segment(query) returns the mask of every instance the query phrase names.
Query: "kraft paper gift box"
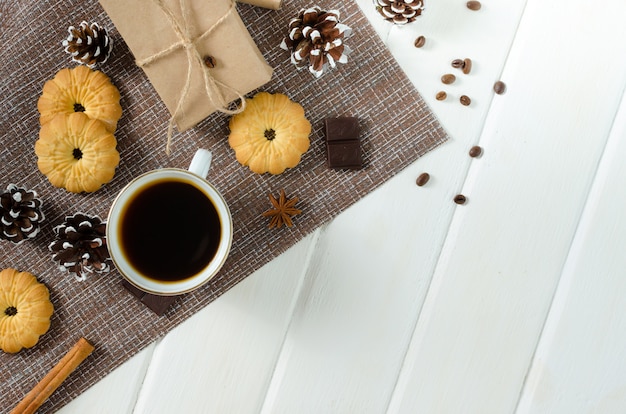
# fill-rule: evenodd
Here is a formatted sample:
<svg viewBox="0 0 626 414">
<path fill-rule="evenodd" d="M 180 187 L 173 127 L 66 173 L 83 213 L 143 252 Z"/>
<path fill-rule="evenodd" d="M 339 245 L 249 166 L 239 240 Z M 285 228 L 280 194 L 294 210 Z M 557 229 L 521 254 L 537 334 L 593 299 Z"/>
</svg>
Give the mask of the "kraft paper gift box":
<svg viewBox="0 0 626 414">
<path fill-rule="evenodd" d="M 272 75 L 272 68 L 268 65 L 252 39 L 237 12 L 234 1 L 230 0 L 98 0 L 134 55 L 136 62 L 145 72 L 149 80 L 168 109 L 179 131 L 189 129 L 215 111 L 231 113 L 228 109 L 230 103 L 268 82 Z M 280 0 L 243 0 L 247 2 L 264 2 L 270 7 L 280 7 Z M 212 58 L 214 68 L 209 68 L 205 62 L 206 57 Z"/>
</svg>

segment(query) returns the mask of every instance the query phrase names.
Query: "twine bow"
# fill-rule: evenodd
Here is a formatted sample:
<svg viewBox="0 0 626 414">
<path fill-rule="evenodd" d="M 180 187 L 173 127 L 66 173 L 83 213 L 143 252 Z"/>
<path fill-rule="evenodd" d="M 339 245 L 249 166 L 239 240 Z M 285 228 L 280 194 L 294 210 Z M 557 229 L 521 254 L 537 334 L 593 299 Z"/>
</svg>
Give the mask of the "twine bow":
<svg viewBox="0 0 626 414">
<path fill-rule="evenodd" d="M 209 69 L 204 63 L 204 58 L 200 53 L 197 47 L 197 43 L 205 39 L 235 11 L 235 1 L 231 0 L 227 11 L 209 28 L 199 36 L 192 38 L 192 29 L 189 17 L 189 10 L 186 5 L 186 0 L 179 0 L 182 16 L 182 22 L 178 21 L 171 8 L 164 4 L 164 0 L 152 0 L 156 5 L 163 11 L 179 40 L 165 49 L 149 57 L 136 61 L 137 65 L 141 67 L 148 65 L 165 56 L 181 48 L 185 50 L 187 58 L 187 71 L 186 80 L 175 110 L 169 121 L 167 138 L 166 152 L 169 156 L 174 123 L 182 111 L 185 100 L 190 90 L 193 65 L 195 61 L 202 69 L 205 91 L 212 105 L 219 111 L 228 115 L 232 115 L 242 112 L 245 108 L 246 102 L 244 96 L 233 88 L 214 78 Z M 230 90 L 236 94 L 241 103 L 237 109 L 230 110 L 221 89 Z"/>
</svg>

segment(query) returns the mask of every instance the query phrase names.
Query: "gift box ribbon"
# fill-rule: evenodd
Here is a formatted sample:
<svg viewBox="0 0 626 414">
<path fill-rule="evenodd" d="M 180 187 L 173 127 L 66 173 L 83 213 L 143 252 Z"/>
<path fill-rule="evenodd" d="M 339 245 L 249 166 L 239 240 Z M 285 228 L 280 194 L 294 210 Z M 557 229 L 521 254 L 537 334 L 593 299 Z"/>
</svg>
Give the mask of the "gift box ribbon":
<svg viewBox="0 0 626 414">
<path fill-rule="evenodd" d="M 179 0 L 182 16 L 182 22 L 178 21 L 172 10 L 161 0 L 153 0 L 167 18 L 179 40 L 165 49 L 146 58 L 136 61 L 137 66 L 144 67 L 173 52 L 182 48 L 185 50 L 188 62 L 186 80 L 175 110 L 169 121 L 168 127 L 166 153 L 170 154 L 170 145 L 175 121 L 177 116 L 181 113 L 184 102 L 190 90 L 192 69 L 195 60 L 202 69 L 205 90 L 211 102 L 218 111 L 229 115 L 233 115 L 241 112 L 245 109 L 246 103 L 244 96 L 232 87 L 218 80 L 211 74 L 210 69 L 205 63 L 205 58 L 198 50 L 196 43 L 206 38 L 235 11 L 235 1 L 231 0 L 227 11 L 210 27 L 202 34 L 194 38 L 190 32 L 191 26 L 189 12 L 185 0 Z M 230 90 L 237 96 L 241 103 L 236 109 L 229 109 L 221 88 Z"/>
</svg>

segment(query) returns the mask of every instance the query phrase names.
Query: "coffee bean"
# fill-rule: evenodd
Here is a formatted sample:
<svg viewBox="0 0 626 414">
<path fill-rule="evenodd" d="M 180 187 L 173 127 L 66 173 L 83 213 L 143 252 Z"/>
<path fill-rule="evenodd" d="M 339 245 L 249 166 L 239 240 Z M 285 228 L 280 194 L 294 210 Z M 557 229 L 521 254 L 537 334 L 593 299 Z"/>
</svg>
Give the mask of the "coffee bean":
<svg viewBox="0 0 626 414">
<path fill-rule="evenodd" d="M 467 200 L 465 196 L 461 194 L 459 194 L 455 196 L 453 200 L 454 200 L 455 203 L 460 205 L 465 204 Z"/>
<path fill-rule="evenodd" d="M 209 68 L 214 68 L 216 64 L 216 61 L 214 57 L 210 55 L 207 55 L 203 57 L 204 64 Z"/>
<path fill-rule="evenodd" d="M 460 98 L 460 103 L 465 106 L 469 106 L 471 104 L 471 100 L 468 96 L 464 95 L 463 94 Z"/>
<path fill-rule="evenodd" d="M 464 74 L 469 74 L 471 71 L 472 67 L 472 63 L 471 59 L 467 58 L 465 58 L 463 62 L 463 65 L 462 70 Z"/>
<path fill-rule="evenodd" d="M 429 181 L 430 177 L 431 176 L 427 173 L 422 173 L 417 177 L 416 182 L 417 186 L 423 186 Z"/>
<path fill-rule="evenodd" d="M 464 62 L 462 59 L 455 59 L 451 62 L 451 66 L 454 68 L 463 68 Z"/>
<path fill-rule="evenodd" d="M 420 48 L 424 46 L 425 44 L 426 39 L 424 36 L 421 36 L 417 37 L 414 43 L 414 45 L 416 48 Z"/>
<path fill-rule="evenodd" d="M 447 93 L 444 91 L 439 91 L 436 95 L 436 99 L 440 101 L 442 101 L 446 99 L 447 97 Z"/>
<path fill-rule="evenodd" d="M 481 156 L 482 152 L 482 148 L 479 146 L 473 146 L 469 151 L 469 153 L 470 157 L 474 157 L 473 158 Z"/>
<path fill-rule="evenodd" d="M 455 75 L 451 74 L 446 74 L 441 77 L 441 79 L 442 83 L 446 84 L 450 84 L 454 83 L 456 79 Z"/>
<path fill-rule="evenodd" d="M 505 83 L 501 81 L 496 81 L 493 87 L 493 89 L 495 93 L 500 95 L 506 92 L 506 85 Z"/>
<path fill-rule="evenodd" d="M 468 1 L 466 4 L 467 8 L 471 10 L 476 11 L 480 9 L 481 7 L 481 3 L 478 1 Z"/>
</svg>

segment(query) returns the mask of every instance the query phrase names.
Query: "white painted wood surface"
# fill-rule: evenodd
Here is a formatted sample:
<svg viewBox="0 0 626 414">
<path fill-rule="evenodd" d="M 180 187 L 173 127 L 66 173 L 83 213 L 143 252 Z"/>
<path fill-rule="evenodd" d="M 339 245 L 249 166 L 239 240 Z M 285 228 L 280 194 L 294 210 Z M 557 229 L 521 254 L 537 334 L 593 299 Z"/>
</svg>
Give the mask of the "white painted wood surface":
<svg viewBox="0 0 626 414">
<path fill-rule="evenodd" d="M 453 139 L 430 153 L 230 291 L 66 406 L 59 413 L 499 413 L 625 413 L 626 409 L 626 157 L 626 1 L 608 0 L 597 4 L 575 0 L 483 0 L 481 11 L 469 11 L 462 0 L 430 1 L 418 23 L 401 28 L 389 26 L 379 18 L 369 0 L 357 1 Z M 467 57 L 475 62 L 471 74 L 465 75 L 450 66 L 451 59 Z M 424 170 L 433 177 L 425 187 L 417 187 L 414 180 Z M 500 78 L 509 86 L 500 97 L 490 88 Z M 482 145 L 485 154 L 471 159 L 467 152 L 472 145 Z M 458 75 L 454 85 L 443 85 L 439 78 L 446 73 Z M 467 205 L 457 206 L 451 199 L 460 192 L 468 197 Z M 428 38 L 423 49 L 415 49 L 412 41 L 421 34 Z M 468 108 L 457 101 L 463 93 L 473 99 Z M 435 101 L 438 90 L 447 90 L 448 100 Z"/>
</svg>

